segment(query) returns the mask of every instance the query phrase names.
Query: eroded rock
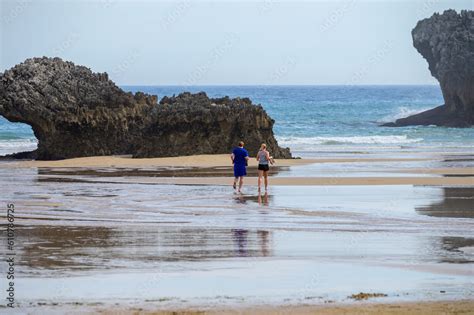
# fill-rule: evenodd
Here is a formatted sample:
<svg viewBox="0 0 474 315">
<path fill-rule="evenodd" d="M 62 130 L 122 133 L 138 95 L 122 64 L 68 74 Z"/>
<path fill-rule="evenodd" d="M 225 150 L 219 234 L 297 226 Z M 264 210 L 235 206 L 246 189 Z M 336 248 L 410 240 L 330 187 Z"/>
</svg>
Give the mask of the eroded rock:
<svg viewBox="0 0 474 315">
<path fill-rule="evenodd" d="M 90 69 L 56 58 L 31 58 L 5 72 L 0 76 L 0 114 L 12 122 L 20 122 L 31 125 L 38 142 L 37 158 L 45 160 L 102 155 L 131 154 L 137 157 L 155 157 L 199 154 L 228 153 L 239 140 L 244 140 L 251 153 L 255 154 L 260 143 L 265 141 L 276 158 L 285 158 L 292 157 L 288 149 L 280 148 L 275 140 L 272 129 L 274 122 L 260 106 L 254 105 L 248 98 L 231 98 L 209 99 L 205 93 L 190 94 L 185 92 L 176 97 L 164 97 L 159 104 L 156 96 L 142 93 L 126 93 L 111 81 L 106 73 L 93 73 Z"/>
<path fill-rule="evenodd" d="M 399 119 L 394 123 L 384 124 L 388 126 L 431 125 L 458 127 L 469 127 L 474 125 L 474 11 L 464 10 L 459 14 L 453 10 L 447 10 L 442 14 L 435 13 L 432 17 L 419 21 L 412 31 L 413 45 L 422 56 L 427 60 L 431 74 L 439 81 L 445 104 L 430 110 L 405 118 Z"/>
</svg>

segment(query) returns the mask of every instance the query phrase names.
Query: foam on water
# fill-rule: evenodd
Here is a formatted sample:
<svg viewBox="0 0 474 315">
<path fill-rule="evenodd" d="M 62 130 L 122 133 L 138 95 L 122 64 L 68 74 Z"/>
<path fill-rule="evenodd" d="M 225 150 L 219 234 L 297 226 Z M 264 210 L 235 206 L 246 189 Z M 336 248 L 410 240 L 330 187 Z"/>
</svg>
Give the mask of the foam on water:
<svg viewBox="0 0 474 315">
<path fill-rule="evenodd" d="M 391 135 L 387 136 L 357 136 L 339 137 L 335 136 L 329 137 L 278 137 L 278 141 L 280 145 L 292 147 L 295 150 L 308 150 L 315 149 L 316 146 L 321 145 L 355 144 L 404 144 L 409 144 L 423 141 L 423 138 L 416 138 L 412 139 L 405 135 L 397 136 L 399 135 Z"/>
<path fill-rule="evenodd" d="M 4 140 L 0 140 L 0 155 L 12 154 L 12 153 L 35 150 L 37 147 L 37 140 L 35 139 L 30 138 L 28 139 L 20 139 Z"/>
<path fill-rule="evenodd" d="M 378 120 L 377 122 L 382 123 L 393 122 L 397 120 L 398 119 L 405 118 L 409 116 L 417 114 L 423 112 L 432 108 L 433 107 L 415 108 L 411 108 L 407 106 L 403 106 L 396 108 L 394 112 Z"/>
</svg>

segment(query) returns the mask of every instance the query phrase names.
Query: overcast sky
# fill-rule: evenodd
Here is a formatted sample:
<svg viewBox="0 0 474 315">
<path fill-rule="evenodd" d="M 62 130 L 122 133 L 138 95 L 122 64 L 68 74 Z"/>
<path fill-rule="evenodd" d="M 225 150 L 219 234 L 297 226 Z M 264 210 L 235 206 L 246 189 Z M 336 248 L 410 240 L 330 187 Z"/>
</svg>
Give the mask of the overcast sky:
<svg viewBox="0 0 474 315">
<path fill-rule="evenodd" d="M 196 85 L 239 84 L 432 84 L 436 83 L 429 73 L 426 61 L 413 49 L 410 31 L 419 20 L 446 9 L 473 9 L 474 0 L 366 1 L 207 1 L 129 1 L 109 0 L 83 1 L 1 0 L 1 72 L 32 56 L 57 56 L 89 67 L 96 72 L 108 72 L 111 78 L 120 85 Z"/>
</svg>

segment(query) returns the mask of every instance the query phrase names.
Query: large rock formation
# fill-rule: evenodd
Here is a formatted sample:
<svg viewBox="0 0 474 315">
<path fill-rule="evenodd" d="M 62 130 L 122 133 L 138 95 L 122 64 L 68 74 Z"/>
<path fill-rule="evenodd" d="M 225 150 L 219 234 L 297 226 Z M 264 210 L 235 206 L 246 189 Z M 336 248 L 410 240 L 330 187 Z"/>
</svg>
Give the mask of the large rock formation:
<svg viewBox="0 0 474 315">
<path fill-rule="evenodd" d="M 253 105 L 248 98 L 231 98 L 210 99 L 203 93 L 194 94 L 184 93 L 176 97 L 164 97 L 158 105 L 157 97 L 138 92 L 134 94 L 124 92 L 111 81 L 106 73 L 93 73 L 90 69 L 56 58 L 31 58 L 0 75 L 0 114 L 12 122 L 21 122 L 31 125 L 38 142 L 37 159 L 58 159 L 99 155 L 131 154 L 137 157 L 152 157 L 217 153 L 228 153 L 239 140 L 244 140 L 251 154 L 255 154 L 260 142 L 266 142 L 276 158 L 292 157 L 288 149 L 280 148 L 275 140 L 272 129 L 274 121 L 269 117 L 260 105 Z"/>
<path fill-rule="evenodd" d="M 441 14 L 435 13 L 432 17 L 419 21 L 412 31 L 413 43 L 418 52 L 427 60 L 432 75 L 440 82 L 445 104 L 435 108 L 403 119 L 399 119 L 394 123 L 385 124 L 388 126 L 427 125 L 434 125 L 456 127 L 469 127 L 474 125 L 474 12 L 465 10 L 459 14 L 452 10 L 448 10 Z"/>
<path fill-rule="evenodd" d="M 275 140 L 272 129 L 274 121 L 268 116 L 261 106 L 254 106 L 249 98 L 239 98 L 231 99 L 229 97 L 209 99 L 205 92 L 195 94 L 183 93 L 175 97 L 165 97 L 160 101 L 160 105 L 153 111 L 154 117 L 144 131 L 144 144 L 136 151 L 136 156 L 143 157 L 149 157 L 156 156 L 159 149 L 159 155 L 168 156 L 202 153 L 226 153 L 241 139 L 245 141 L 246 147 L 251 154 L 255 155 L 259 148 L 261 143 L 265 142 L 274 156 L 287 158 L 291 157 L 289 150 L 280 148 Z"/>
</svg>

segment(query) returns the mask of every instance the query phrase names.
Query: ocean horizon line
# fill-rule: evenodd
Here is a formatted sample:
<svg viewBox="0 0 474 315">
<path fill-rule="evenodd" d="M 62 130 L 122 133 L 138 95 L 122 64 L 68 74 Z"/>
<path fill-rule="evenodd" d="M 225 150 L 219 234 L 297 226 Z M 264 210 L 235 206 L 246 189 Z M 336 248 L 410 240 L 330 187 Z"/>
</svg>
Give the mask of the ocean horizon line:
<svg viewBox="0 0 474 315">
<path fill-rule="evenodd" d="M 355 87 L 353 88 L 360 87 L 414 87 L 418 86 L 423 87 L 439 87 L 439 84 L 352 84 L 354 85 L 348 84 L 280 84 L 234 84 L 204 84 L 200 85 L 170 84 L 117 84 L 117 86 L 124 87 L 280 87 L 278 88 L 285 87 Z"/>
</svg>

